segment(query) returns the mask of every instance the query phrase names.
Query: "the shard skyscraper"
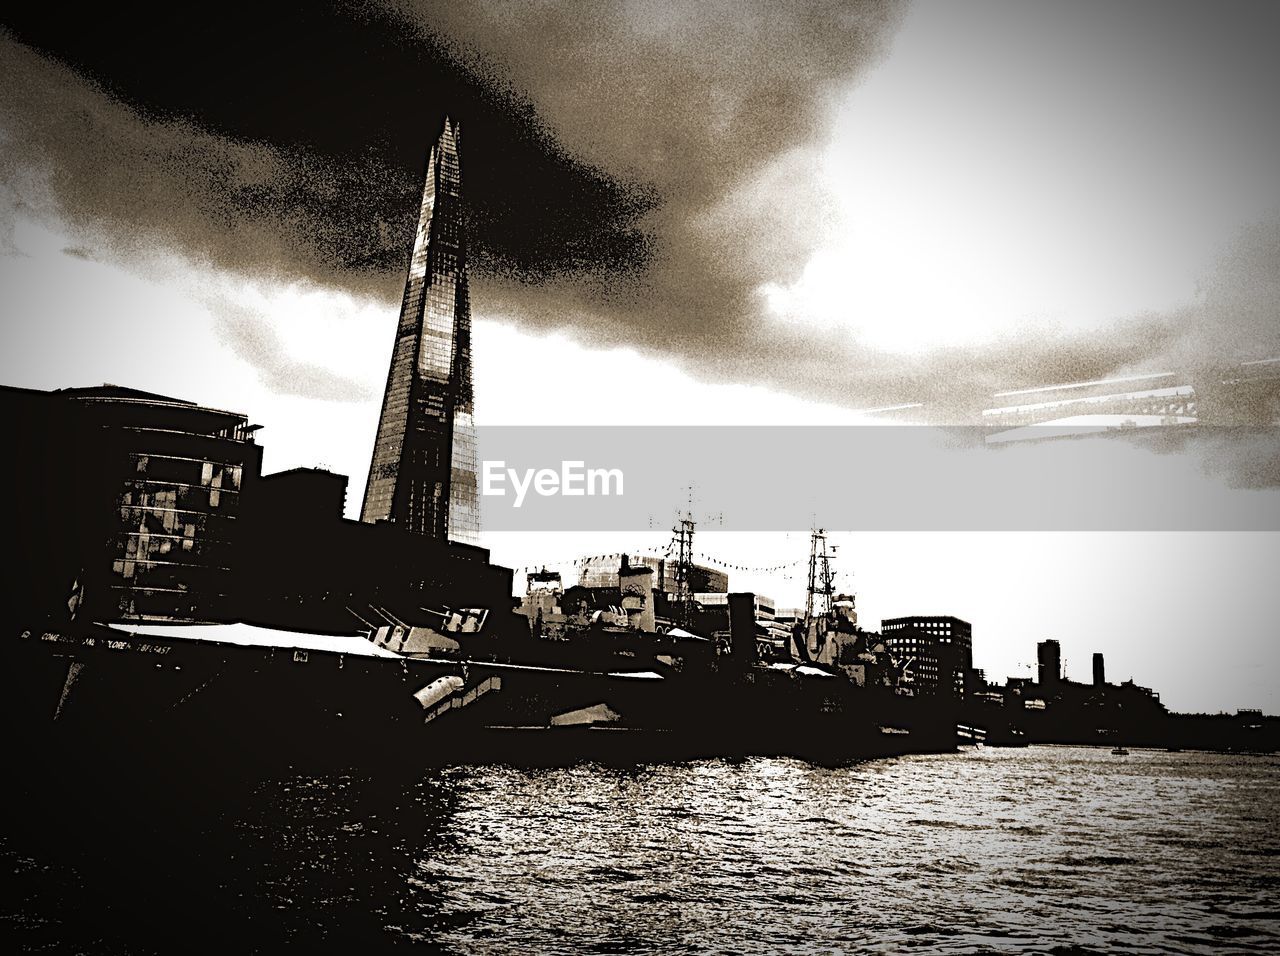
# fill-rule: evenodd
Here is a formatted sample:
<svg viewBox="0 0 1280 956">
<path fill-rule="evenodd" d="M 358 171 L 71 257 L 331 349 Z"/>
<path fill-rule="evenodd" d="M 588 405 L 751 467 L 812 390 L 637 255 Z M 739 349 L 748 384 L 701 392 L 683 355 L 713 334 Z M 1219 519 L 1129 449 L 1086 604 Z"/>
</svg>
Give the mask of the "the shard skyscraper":
<svg viewBox="0 0 1280 956">
<path fill-rule="evenodd" d="M 420 213 L 361 514 L 362 522 L 390 521 L 436 539 L 476 543 L 479 530 L 470 340 L 471 326 L 467 276 L 466 241 L 461 199 L 458 125 L 447 119 L 429 157 Z"/>
</svg>

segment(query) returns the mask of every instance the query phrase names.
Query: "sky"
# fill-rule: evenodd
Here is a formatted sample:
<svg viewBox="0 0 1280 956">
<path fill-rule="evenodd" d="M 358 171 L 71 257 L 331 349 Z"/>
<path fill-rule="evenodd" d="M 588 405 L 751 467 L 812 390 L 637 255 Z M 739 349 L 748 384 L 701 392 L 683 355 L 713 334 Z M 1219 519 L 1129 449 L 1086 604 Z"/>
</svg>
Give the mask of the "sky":
<svg viewBox="0 0 1280 956">
<path fill-rule="evenodd" d="M 4 384 L 49 388 L 110 381 L 243 411 L 261 424 L 267 470 L 319 464 L 351 476 L 348 511 L 358 510 L 390 349 L 426 149 L 446 111 L 463 122 L 464 187 L 470 209 L 477 423 L 484 424 L 849 424 L 868 420 L 865 410 L 918 402 L 922 421 L 965 421 L 998 390 L 1280 356 L 1280 132 L 1272 102 L 1280 71 L 1269 48 L 1280 13 L 1269 3 L 673 3 L 656 0 L 582 5 L 551 3 L 317 3 L 300 12 L 232 3 L 195 36 L 157 7 L 150 19 L 94 10 L 74 34 L 33 4 L 0 15 L 0 269 Z M 976 663 L 994 677 L 1019 676 L 1044 637 L 1061 639 L 1069 664 L 1104 649 L 1112 675 L 1155 687 L 1177 709 L 1280 708 L 1279 598 L 1266 580 L 1280 558 L 1277 533 L 970 534 L 852 534 L 839 564 L 869 623 L 906 613 L 953 613 L 974 622 Z M 495 560 L 512 566 L 633 547 L 604 535 L 522 537 L 490 534 Z M 747 567 L 804 558 L 807 534 L 705 533 L 707 552 Z M 745 575 L 733 582 L 800 604 L 803 581 Z M 175 40 L 155 43 L 141 20 Z"/>
</svg>

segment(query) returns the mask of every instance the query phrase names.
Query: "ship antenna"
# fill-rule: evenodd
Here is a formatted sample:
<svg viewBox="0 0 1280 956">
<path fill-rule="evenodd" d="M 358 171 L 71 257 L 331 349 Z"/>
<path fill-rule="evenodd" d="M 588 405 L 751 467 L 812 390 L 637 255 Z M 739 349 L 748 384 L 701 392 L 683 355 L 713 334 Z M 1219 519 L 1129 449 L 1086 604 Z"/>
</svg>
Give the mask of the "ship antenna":
<svg viewBox="0 0 1280 956">
<path fill-rule="evenodd" d="M 828 615 L 833 608 L 834 584 L 834 572 L 831 567 L 830 560 L 834 549 L 828 550 L 825 529 L 815 528 L 811 533 L 811 545 L 808 568 L 808 579 L 804 623 L 806 635 L 815 617 Z"/>
<path fill-rule="evenodd" d="M 693 597 L 691 586 L 693 555 L 694 522 L 690 513 L 686 512 L 678 521 L 673 533 L 677 536 L 678 548 L 678 555 L 675 575 L 677 616 L 683 626 L 687 627 L 692 619 Z"/>
</svg>

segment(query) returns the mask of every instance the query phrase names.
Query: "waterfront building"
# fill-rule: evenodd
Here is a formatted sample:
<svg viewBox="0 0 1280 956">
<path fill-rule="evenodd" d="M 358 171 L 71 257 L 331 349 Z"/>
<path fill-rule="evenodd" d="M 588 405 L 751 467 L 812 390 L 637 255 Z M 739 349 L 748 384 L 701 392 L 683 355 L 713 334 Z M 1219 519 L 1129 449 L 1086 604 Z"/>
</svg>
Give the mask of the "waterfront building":
<svg viewBox="0 0 1280 956">
<path fill-rule="evenodd" d="M 440 135 L 430 151 L 418 221 L 361 514 L 362 522 L 390 522 L 435 539 L 477 543 L 479 531 L 471 359 L 471 330 L 466 241 L 461 190 L 459 125 L 446 118 Z"/>
<path fill-rule="evenodd" d="M 926 695 L 954 695 L 962 698 L 965 693 L 966 677 L 972 670 L 972 626 L 967 622 L 952 616 L 911 616 L 882 620 L 881 630 L 889 651 L 905 665 L 918 693 Z"/>
<path fill-rule="evenodd" d="M 201 406 L 193 402 L 112 385 L 45 392 L 4 388 L 3 397 L 22 471 L 9 476 L 19 487 L 11 541 L 21 559 L 24 585 L 16 600 L 41 610 L 71 601 L 70 612 L 99 621 L 218 621 L 229 615 L 235 588 L 235 549 L 243 483 L 259 474 L 261 454 L 252 436 L 256 428 L 244 415 Z"/>
<path fill-rule="evenodd" d="M 1005 715 L 1023 732 L 1024 741 L 1034 743 L 1083 743 L 1139 745 L 1161 745 L 1170 726 L 1167 721 L 1168 714 L 1157 693 L 1130 680 L 1115 684 L 1106 682 L 1103 653 L 1095 652 L 1092 656 L 1093 669 L 1092 682 L 1071 681 L 1063 672 L 1060 642 L 1050 639 L 1037 643 L 1037 676 L 1035 680 L 1023 677 L 1007 679 L 1004 690 Z"/>
<path fill-rule="evenodd" d="M 262 475 L 262 451 L 248 417 L 172 397 L 108 385 L 46 392 L 0 387 L 0 406 L 12 424 L 10 447 L 21 467 L 5 471 L 5 493 L 17 506 L 10 528 L 10 548 L 23 559 L 6 580 L 5 604 L 26 621 L 70 616 L 98 622 L 253 623 L 269 627 L 350 634 L 386 623 L 384 613 L 411 624 L 439 625 L 443 615 L 464 607 L 506 612 L 510 604 L 511 570 L 491 565 L 486 549 L 428 538 L 393 523 L 368 524 L 343 518 L 347 477 L 315 467 Z"/>
</svg>

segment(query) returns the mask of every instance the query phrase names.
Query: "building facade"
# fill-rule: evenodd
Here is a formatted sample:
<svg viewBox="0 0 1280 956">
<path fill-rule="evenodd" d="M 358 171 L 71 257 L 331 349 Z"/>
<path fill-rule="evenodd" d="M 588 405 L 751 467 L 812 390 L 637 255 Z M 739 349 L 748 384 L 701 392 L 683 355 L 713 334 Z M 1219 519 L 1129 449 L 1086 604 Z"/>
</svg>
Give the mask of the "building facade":
<svg viewBox="0 0 1280 956">
<path fill-rule="evenodd" d="M 448 119 L 430 153 L 419 217 L 361 514 L 364 523 L 391 522 L 436 539 L 476 543 L 479 532 L 479 507 L 476 471 L 471 358 L 471 328 L 465 233 L 461 189 L 459 127 Z"/>
<path fill-rule="evenodd" d="M 625 555 L 610 554 L 583 558 L 578 562 L 579 570 L 578 586 L 588 588 L 615 588 L 619 586 L 619 570 Z M 706 594 L 714 593 L 727 594 L 729 579 L 727 573 L 716 569 L 695 564 L 689 568 L 690 592 Z M 641 565 L 651 568 L 656 574 L 655 587 L 665 594 L 671 595 L 676 592 L 676 564 L 673 560 L 649 556 L 631 556 L 628 560 L 632 566 Z"/>
<path fill-rule="evenodd" d="M 445 611 L 477 607 L 497 622 L 510 608 L 511 570 L 490 564 L 488 551 L 471 545 L 427 538 L 393 522 L 365 523 L 343 518 L 347 477 L 312 467 L 263 476 L 256 427 L 244 415 L 205 407 L 189 401 L 111 385 L 48 392 L 0 387 L 0 407 L 11 424 L 10 449 L 19 465 L 0 471 L 5 499 L 14 502 L 8 540 L 17 567 L 2 579 L 5 605 L 26 627 L 80 620 L 98 622 L 249 623 L 321 633 L 356 633 L 382 623 L 383 611 L 414 625 L 437 625 Z"/>
<path fill-rule="evenodd" d="M 775 601 L 768 596 L 757 594 L 752 594 L 752 603 L 754 618 L 757 622 L 764 621 L 773 621 L 775 616 Z M 703 607 L 728 607 L 730 603 L 730 595 L 725 592 L 698 592 L 693 595 L 694 602 Z"/>
<path fill-rule="evenodd" d="M 6 404 L 19 403 L 27 426 L 39 423 L 31 439 L 45 444 L 40 456 L 24 456 L 35 484 L 25 495 L 27 514 L 13 529 L 17 540 L 25 539 L 35 592 L 60 591 L 74 612 L 97 621 L 215 621 L 227 618 L 235 596 L 236 549 L 243 483 L 260 473 L 260 453 L 246 416 L 200 406 L 191 402 L 111 385 L 43 393 L 6 390 Z M 37 604 L 48 606 L 58 593 L 41 593 Z"/>
<path fill-rule="evenodd" d="M 881 630 L 890 653 L 905 664 L 907 673 L 911 676 L 918 693 L 926 695 L 953 695 L 961 698 L 965 695 L 966 676 L 972 669 L 972 627 L 968 622 L 949 616 L 912 616 L 881 621 Z"/>
</svg>

